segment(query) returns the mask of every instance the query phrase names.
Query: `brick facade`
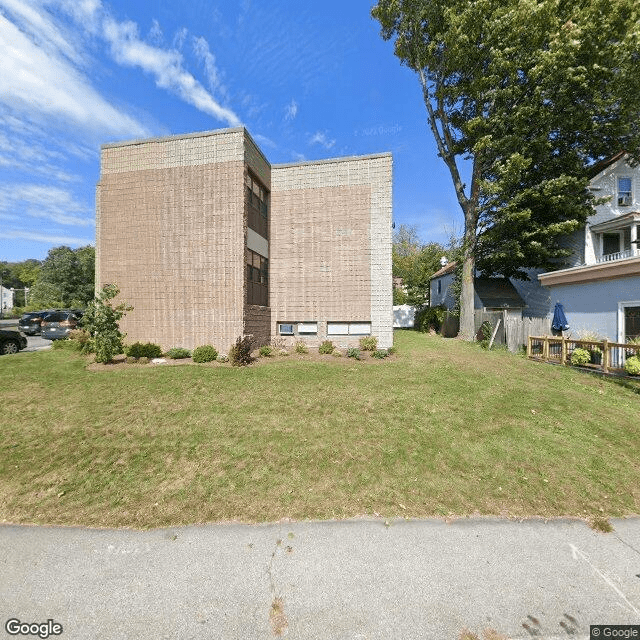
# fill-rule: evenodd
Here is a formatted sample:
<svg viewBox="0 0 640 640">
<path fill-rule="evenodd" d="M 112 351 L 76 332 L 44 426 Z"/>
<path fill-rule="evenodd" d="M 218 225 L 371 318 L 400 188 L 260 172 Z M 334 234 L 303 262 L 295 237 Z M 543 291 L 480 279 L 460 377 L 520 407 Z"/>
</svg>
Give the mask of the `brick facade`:
<svg viewBox="0 0 640 640">
<path fill-rule="evenodd" d="M 96 286 L 117 283 L 123 300 L 135 307 L 121 323 L 129 341 L 153 341 L 166 349 L 211 344 L 225 354 L 238 336 L 252 334 L 262 345 L 277 335 L 277 322 L 318 322 L 319 334 L 305 338 L 312 343 L 324 335 L 327 322 L 369 322 L 382 347 L 392 345 L 391 276 L 391 156 L 386 155 L 272 167 L 244 128 L 102 146 L 100 182 L 97 187 Z M 268 307 L 247 303 L 248 272 L 246 265 L 247 249 L 268 261 Z M 246 181 L 248 176 L 261 185 L 265 194 L 271 191 L 268 221 L 255 232 L 251 227 Z"/>
</svg>

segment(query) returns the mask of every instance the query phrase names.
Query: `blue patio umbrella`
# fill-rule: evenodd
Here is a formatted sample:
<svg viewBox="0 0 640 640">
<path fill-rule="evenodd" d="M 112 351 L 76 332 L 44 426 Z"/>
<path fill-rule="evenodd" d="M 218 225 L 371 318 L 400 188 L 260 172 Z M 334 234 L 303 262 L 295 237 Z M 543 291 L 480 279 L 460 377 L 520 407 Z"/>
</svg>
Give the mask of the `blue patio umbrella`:
<svg viewBox="0 0 640 640">
<path fill-rule="evenodd" d="M 561 303 L 557 302 L 555 306 L 553 319 L 552 324 L 552 329 L 556 330 L 563 331 L 569 328 L 569 326 Z"/>
</svg>

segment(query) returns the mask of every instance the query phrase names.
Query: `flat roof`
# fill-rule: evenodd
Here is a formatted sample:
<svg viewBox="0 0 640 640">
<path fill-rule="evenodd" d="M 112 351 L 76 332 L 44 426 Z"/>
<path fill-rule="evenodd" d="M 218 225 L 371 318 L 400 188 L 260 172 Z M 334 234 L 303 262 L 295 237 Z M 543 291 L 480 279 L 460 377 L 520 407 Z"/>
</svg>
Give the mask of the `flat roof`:
<svg viewBox="0 0 640 640">
<path fill-rule="evenodd" d="M 379 153 L 356 156 L 346 156 L 326 159 L 314 160 L 307 160 L 289 163 L 272 164 L 272 169 L 293 167 L 305 165 L 310 165 L 334 163 L 368 159 L 372 159 L 384 157 L 392 157 L 392 152 L 383 152 Z"/>
<path fill-rule="evenodd" d="M 106 143 L 101 145 L 101 149 L 112 148 L 159 142 L 163 142 L 172 140 L 194 138 L 244 131 L 251 137 L 245 127 L 240 127 L 219 129 L 183 134 L 175 134 L 167 136 L 138 139 L 131 140 L 112 143 Z"/>
</svg>

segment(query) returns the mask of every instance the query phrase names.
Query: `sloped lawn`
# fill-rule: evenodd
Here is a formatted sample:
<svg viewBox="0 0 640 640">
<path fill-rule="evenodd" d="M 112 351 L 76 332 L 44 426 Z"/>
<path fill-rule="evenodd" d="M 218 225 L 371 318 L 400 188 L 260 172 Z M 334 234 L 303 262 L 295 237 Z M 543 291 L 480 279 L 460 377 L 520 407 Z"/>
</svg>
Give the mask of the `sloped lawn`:
<svg viewBox="0 0 640 640">
<path fill-rule="evenodd" d="M 1 358 L 0 520 L 7 522 L 75 524 L 140 528 L 202 522 L 342 518 L 374 513 L 387 517 L 459 516 L 475 513 L 511 516 L 577 516 L 591 519 L 640 513 L 640 396 L 609 381 L 568 369 L 529 361 L 504 352 L 484 352 L 477 346 L 412 332 L 397 333 L 398 355 L 375 366 L 342 357 L 321 362 L 274 358 L 266 364 L 239 369 L 226 366 L 142 366 L 89 372 L 85 358 L 63 351 L 24 353 Z"/>
</svg>

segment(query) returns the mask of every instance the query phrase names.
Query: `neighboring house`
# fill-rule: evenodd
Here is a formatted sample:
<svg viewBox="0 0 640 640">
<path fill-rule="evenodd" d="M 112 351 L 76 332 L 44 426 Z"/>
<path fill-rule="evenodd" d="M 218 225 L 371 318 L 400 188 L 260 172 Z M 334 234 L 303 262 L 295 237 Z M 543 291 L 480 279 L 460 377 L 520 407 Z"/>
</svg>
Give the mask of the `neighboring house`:
<svg viewBox="0 0 640 640">
<path fill-rule="evenodd" d="M 7 288 L 0 286 L 0 308 L 4 312 L 13 309 L 14 305 L 14 295 L 15 293 L 13 289 Z"/>
<path fill-rule="evenodd" d="M 623 152 L 595 166 L 589 187 L 597 198 L 610 197 L 608 202 L 596 207 L 596 213 L 590 217 L 586 226 L 568 238 L 568 245 L 573 251 L 568 268 L 539 274 L 539 281 L 550 291 L 551 299 L 550 314 L 556 301 L 562 304 L 570 327 L 568 332 L 575 336 L 582 332 L 595 334 L 613 341 L 623 342 L 640 335 L 640 216 L 640 167 L 630 167 Z"/>
<path fill-rule="evenodd" d="M 392 163 L 391 153 L 272 166 L 243 126 L 239 128 L 104 145 L 101 150 L 101 175 L 97 186 L 96 287 L 114 282 L 121 290 L 121 299 L 135 307 L 120 324 L 129 341 L 154 341 L 166 349 L 211 344 L 226 352 L 239 335 L 253 335 L 259 345 L 276 338 L 289 345 L 301 340 L 315 346 L 327 338 L 340 346 L 356 345 L 362 335 L 375 335 L 381 348 L 392 346 L 392 270 L 391 263 Z"/>
<path fill-rule="evenodd" d="M 485 311 L 506 311 L 509 316 L 521 317 L 523 309 L 527 306 L 510 279 L 503 278 L 493 278 L 475 277 L 474 282 L 474 309 Z M 432 276 L 430 284 L 430 307 L 442 305 L 448 309 L 454 309 L 455 301 L 450 288 L 454 281 L 457 263 L 453 262 L 445 265 Z"/>
</svg>

